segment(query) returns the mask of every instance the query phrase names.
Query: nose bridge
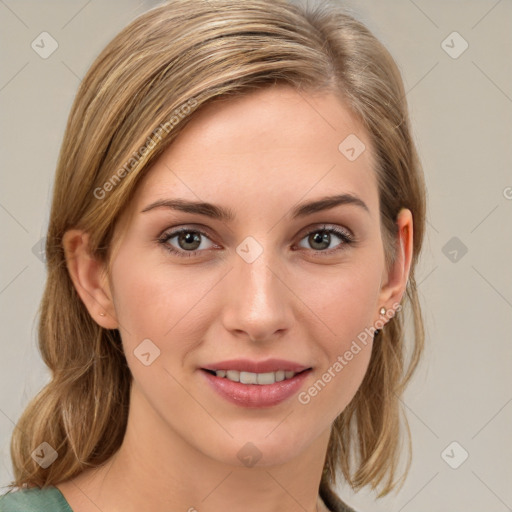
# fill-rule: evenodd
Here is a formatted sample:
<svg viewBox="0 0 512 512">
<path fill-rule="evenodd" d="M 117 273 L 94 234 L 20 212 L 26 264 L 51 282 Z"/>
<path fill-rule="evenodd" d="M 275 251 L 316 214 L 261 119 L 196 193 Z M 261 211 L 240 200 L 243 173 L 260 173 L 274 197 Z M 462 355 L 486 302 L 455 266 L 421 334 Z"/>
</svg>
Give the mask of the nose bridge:
<svg viewBox="0 0 512 512">
<path fill-rule="evenodd" d="M 270 256 L 270 250 L 267 249 L 252 262 L 248 262 L 242 259 L 237 262 L 236 272 L 241 288 L 241 295 L 246 297 L 247 303 L 253 303 L 253 305 L 264 304 L 268 304 L 275 299 L 276 289 L 276 275 L 270 270 L 272 267 L 272 259 Z"/>
<path fill-rule="evenodd" d="M 229 285 L 233 292 L 227 295 L 231 298 L 224 304 L 226 327 L 230 329 L 245 331 L 251 339 L 264 339 L 270 337 L 277 331 L 289 327 L 289 294 L 279 275 L 280 265 L 272 248 L 268 246 L 270 237 L 266 238 L 267 242 L 260 242 L 251 237 L 247 237 L 237 248 L 233 270 L 230 274 L 230 281 Z"/>
</svg>

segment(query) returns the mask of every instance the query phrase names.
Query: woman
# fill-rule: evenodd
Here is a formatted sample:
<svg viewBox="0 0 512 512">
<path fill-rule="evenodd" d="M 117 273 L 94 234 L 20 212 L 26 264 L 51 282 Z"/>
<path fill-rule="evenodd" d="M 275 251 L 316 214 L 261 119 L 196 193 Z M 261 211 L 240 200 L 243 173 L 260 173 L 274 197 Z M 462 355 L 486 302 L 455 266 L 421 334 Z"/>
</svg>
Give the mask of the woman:
<svg viewBox="0 0 512 512">
<path fill-rule="evenodd" d="M 425 220 L 425 187 L 411 133 L 402 81 L 392 57 L 362 24 L 335 8 L 303 9 L 281 0 L 175 0 L 145 13 L 123 30 L 100 54 L 82 82 L 70 115 L 57 168 L 46 249 L 48 277 L 40 312 L 39 337 L 43 357 L 53 378 L 28 406 L 13 433 L 11 449 L 15 477 L 9 493 L 0 498 L 0 510 L 72 510 L 76 512 L 130 510 L 350 511 L 334 491 L 337 470 L 355 490 L 369 485 L 383 496 L 401 483 L 395 478 L 401 449 L 400 397 L 419 360 L 425 339 L 414 274 L 421 249 Z M 410 359 L 406 362 L 403 310 L 408 305 L 414 324 Z"/>
</svg>

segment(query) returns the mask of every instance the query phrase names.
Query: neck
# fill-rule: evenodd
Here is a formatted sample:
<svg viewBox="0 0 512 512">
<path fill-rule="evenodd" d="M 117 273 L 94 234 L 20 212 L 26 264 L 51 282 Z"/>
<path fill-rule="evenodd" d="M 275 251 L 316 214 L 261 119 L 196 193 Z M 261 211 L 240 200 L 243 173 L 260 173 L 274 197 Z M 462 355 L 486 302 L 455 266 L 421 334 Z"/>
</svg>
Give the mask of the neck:
<svg viewBox="0 0 512 512">
<path fill-rule="evenodd" d="M 133 386 L 126 432 L 121 448 L 104 465 L 81 475 L 76 480 L 76 484 L 92 503 L 102 512 L 150 510 L 154 512 L 167 512 L 172 509 L 190 512 L 217 512 L 224 509 L 239 510 L 246 512 L 324 512 L 328 510 L 318 496 L 320 482 L 330 431 L 323 432 L 293 460 L 283 460 L 279 464 L 265 465 L 264 456 L 254 465 L 232 464 L 210 457 L 199 451 L 159 417 L 144 396 Z M 250 456 L 251 447 L 245 447 Z"/>
</svg>

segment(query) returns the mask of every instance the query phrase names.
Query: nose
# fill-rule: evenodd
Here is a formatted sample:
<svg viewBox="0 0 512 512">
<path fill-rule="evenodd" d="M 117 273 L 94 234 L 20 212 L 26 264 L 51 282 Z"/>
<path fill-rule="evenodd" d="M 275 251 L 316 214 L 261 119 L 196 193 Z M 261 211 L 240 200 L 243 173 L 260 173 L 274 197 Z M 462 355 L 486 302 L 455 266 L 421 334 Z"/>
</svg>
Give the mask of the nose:
<svg viewBox="0 0 512 512">
<path fill-rule="evenodd" d="M 286 278 L 282 264 L 278 263 L 276 258 L 272 256 L 270 250 L 265 250 L 255 260 L 249 263 L 237 254 L 235 258 L 234 267 L 227 277 L 222 313 L 224 327 L 237 338 L 261 342 L 273 340 L 281 336 L 291 328 L 293 317 L 293 294 L 286 285 Z"/>
</svg>

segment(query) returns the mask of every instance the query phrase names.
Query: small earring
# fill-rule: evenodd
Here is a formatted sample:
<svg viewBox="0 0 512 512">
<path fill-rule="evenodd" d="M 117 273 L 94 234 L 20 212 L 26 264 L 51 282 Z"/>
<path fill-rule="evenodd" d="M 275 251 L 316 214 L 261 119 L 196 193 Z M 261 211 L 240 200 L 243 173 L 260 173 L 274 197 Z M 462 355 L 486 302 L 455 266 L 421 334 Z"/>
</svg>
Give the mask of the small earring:
<svg viewBox="0 0 512 512">
<path fill-rule="evenodd" d="M 101 312 L 100 311 L 99 315 L 104 317 L 105 315 L 105 313 Z"/>
<path fill-rule="evenodd" d="M 384 316 L 387 312 L 386 308 L 385 307 L 381 307 L 379 311 L 380 315 Z M 375 338 L 381 331 L 381 329 L 376 329 L 374 335 Z"/>
</svg>

